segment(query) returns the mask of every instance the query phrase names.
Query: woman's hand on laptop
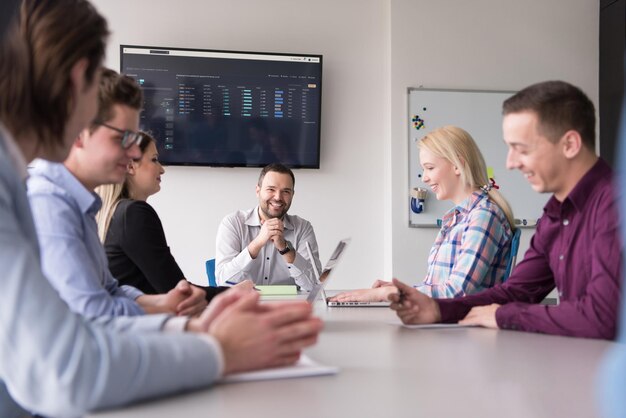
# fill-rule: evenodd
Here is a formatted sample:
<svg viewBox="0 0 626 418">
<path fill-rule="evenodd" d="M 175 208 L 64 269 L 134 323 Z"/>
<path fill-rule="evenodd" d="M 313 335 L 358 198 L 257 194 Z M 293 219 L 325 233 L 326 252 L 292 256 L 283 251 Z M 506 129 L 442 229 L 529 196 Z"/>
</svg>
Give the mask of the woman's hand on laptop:
<svg viewBox="0 0 626 418">
<path fill-rule="evenodd" d="M 373 283 L 372 288 L 376 288 L 389 286 L 393 286 L 393 284 L 391 281 L 377 280 Z"/>
<path fill-rule="evenodd" d="M 398 292 L 394 286 L 384 286 L 382 287 L 367 289 L 362 289 L 344 292 L 340 293 L 328 299 L 333 302 L 379 302 L 388 300 L 388 295 Z"/>
</svg>

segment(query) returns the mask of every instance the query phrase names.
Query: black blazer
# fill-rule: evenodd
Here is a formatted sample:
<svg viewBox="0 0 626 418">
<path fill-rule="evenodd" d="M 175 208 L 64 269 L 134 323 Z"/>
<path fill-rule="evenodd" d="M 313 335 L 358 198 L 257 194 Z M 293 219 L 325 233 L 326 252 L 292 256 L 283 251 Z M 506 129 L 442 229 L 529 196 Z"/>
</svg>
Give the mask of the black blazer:
<svg viewBox="0 0 626 418">
<path fill-rule="evenodd" d="M 147 294 L 158 294 L 165 293 L 174 288 L 179 281 L 185 277 L 171 253 L 167 243 L 161 221 L 154 209 L 147 202 L 128 199 L 123 199 L 119 203 L 112 217 L 104 245 L 108 259 L 109 268 L 114 277 L 122 284 L 134 286 Z M 229 287 L 200 287 L 206 291 L 208 301 Z"/>
</svg>

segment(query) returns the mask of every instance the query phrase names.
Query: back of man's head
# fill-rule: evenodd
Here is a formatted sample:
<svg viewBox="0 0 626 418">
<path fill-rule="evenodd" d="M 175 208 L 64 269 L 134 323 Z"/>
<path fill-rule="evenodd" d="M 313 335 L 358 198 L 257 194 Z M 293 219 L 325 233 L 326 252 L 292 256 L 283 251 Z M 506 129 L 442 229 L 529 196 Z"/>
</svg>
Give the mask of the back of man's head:
<svg viewBox="0 0 626 418">
<path fill-rule="evenodd" d="M 258 187 L 261 187 L 265 176 L 269 172 L 275 172 L 288 175 L 291 177 L 293 186 L 295 189 L 295 177 L 293 171 L 289 168 L 281 164 L 276 163 L 272 163 L 264 167 L 261 171 L 258 181 Z"/>
<path fill-rule="evenodd" d="M 97 123 L 107 122 L 114 117 L 114 105 L 123 105 L 135 110 L 141 110 L 143 103 L 143 95 L 140 86 L 130 77 L 120 74 L 113 70 L 109 69 L 104 69 L 102 73 L 100 85 L 98 93 L 98 110 L 94 122 L 91 127 L 92 132 L 97 127 Z"/>
<path fill-rule="evenodd" d="M 595 151 L 595 111 L 593 103 L 580 88 L 563 81 L 547 81 L 531 85 L 523 89 L 508 99 L 503 104 L 503 116 L 513 113 L 532 112 L 537 115 L 539 122 L 539 128 L 542 134 L 552 141 L 558 141 L 564 133 L 572 129 L 579 133 L 585 146 L 591 151 Z"/>
<path fill-rule="evenodd" d="M 3 0 L 0 4 L 0 41 L 3 37 L 9 25 L 13 23 L 14 19 L 17 19 L 17 12 L 19 8 L 19 0 Z"/>
<path fill-rule="evenodd" d="M 79 60 L 86 59 L 85 79 L 87 83 L 92 82 L 101 65 L 105 52 L 105 44 L 108 33 L 107 23 L 87 0 L 23 0 L 18 20 L 8 30 L 0 46 L 0 119 L 19 141 L 20 135 L 28 131 L 34 132 L 41 146 L 53 148 L 63 143 L 65 128 L 72 112 L 73 96 L 71 70 Z"/>
</svg>

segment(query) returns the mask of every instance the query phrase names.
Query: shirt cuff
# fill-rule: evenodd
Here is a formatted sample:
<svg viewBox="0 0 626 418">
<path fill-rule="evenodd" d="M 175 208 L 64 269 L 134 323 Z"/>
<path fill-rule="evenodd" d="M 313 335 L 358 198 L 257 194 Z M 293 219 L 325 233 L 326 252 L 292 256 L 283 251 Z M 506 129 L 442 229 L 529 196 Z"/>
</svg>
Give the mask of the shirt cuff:
<svg viewBox="0 0 626 418">
<path fill-rule="evenodd" d="M 168 318 L 164 324 L 162 330 L 165 333 L 178 333 L 185 332 L 185 328 L 190 318 L 186 316 L 178 316 L 176 317 L 172 317 Z"/>
<path fill-rule="evenodd" d="M 295 277 L 301 275 L 307 271 L 312 270 L 312 267 L 309 261 L 296 252 L 295 257 L 293 263 L 286 263 L 290 270 L 289 272 L 291 277 Z"/>
<path fill-rule="evenodd" d="M 495 315 L 496 322 L 497 326 L 501 329 L 516 330 L 520 330 L 520 327 L 516 321 L 518 314 L 523 311 L 524 307 L 519 303 L 510 303 L 508 304 L 502 305 L 496 310 Z"/>
<path fill-rule="evenodd" d="M 143 295 L 144 295 L 144 293 L 138 289 L 132 286 L 128 285 L 123 285 L 118 288 L 123 292 L 124 296 L 125 295 L 129 298 L 133 300 L 134 300 Z"/>
<path fill-rule="evenodd" d="M 208 345 L 211 351 L 215 353 L 217 376 L 222 377 L 224 372 L 224 368 L 225 368 L 223 351 L 218 341 L 213 337 L 207 334 L 194 333 L 193 335 L 197 337 Z M 162 330 L 165 333 L 180 333 L 185 332 L 185 328 L 191 317 L 183 316 L 172 317 L 174 316 L 168 318 L 163 325 Z"/>
<path fill-rule="evenodd" d="M 441 299 L 433 298 L 437 303 L 439 307 L 441 318 L 441 323 L 455 323 L 464 318 L 470 310 L 472 308 L 463 304 L 461 300 L 455 299 Z"/>
<path fill-rule="evenodd" d="M 217 340 L 213 337 L 207 334 L 194 334 L 199 338 L 206 343 L 215 354 L 217 373 L 218 376 L 223 377 L 225 365 L 223 351 L 221 346 Z"/>
</svg>

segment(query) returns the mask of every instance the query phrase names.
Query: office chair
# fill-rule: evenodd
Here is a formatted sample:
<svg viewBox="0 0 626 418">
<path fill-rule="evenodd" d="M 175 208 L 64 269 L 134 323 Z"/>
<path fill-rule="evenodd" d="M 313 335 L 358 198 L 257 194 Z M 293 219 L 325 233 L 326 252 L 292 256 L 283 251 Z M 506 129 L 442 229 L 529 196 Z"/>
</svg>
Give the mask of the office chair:
<svg viewBox="0 0 626 418">
<path fill-rule="evenodd" d="M 517 228 L 514 233 L 511 242 L 511 249 L 508 258 L 505 274 L 503 278 L 503 282 L 507 280 L 510 275 L 512 270 L 516 263 L 517 254 L 519 249 L 519 244 L 521 233 L 521 228 Z"/>
<path fill-rule="evenodd" d="M 213 287 L 217 287 L 215 272 L 215 259 L 213 258 L 208 260 L 207 260 L 205 264 L 207 276 L 208 278 L 209 286 Z"/>
</svg>

